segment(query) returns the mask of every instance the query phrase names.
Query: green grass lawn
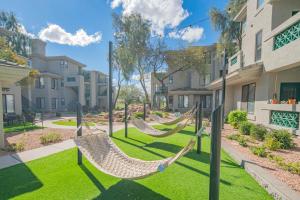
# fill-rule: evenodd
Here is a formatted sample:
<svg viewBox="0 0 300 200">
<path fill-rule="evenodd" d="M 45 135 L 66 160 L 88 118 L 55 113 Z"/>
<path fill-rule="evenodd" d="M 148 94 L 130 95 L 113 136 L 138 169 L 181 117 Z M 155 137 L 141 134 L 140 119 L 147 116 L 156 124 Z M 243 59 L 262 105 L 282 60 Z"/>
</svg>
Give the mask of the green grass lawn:
<svg viewBox="0 0 300 200">
<path fill-rule="evenodd" d="M 31 125 L 33 124 L 28 122 L 24 124 L 20 124 L 8 125 L 4 126 L 4 132 L 7 133 L 20 132 L 33 130 L 37 129 L 41 129 L 42 127 L 35 125 Z"/>
<path fill-rule="evenodd" d="M 30 200 L 37 199 L 53 199 L 57 200 L 61 199 L 72 200 L 78 199 L 137 200 L 164 200 L 168 199 L 177 200 L 207 200 L 209 191 L 209 156 L 210 142 L 208 136 L 203 136 L 203 152 L 199 156 L 194 150 L 168 168 L 163 172 L 144 179 L 134 181 L 122 180 L 107 175 L 99 171 L 85 160 L 82 166 L 76 165 L 76 149 L 68 150 L 48 157 L 0 170 L 0 199 L 26 199 Z M 129 137 L 125 139 L 123 130 L 114 134 L 114 142 L 124 151 L 130 156 L 147 160 L 161 159 L 173 155 L 181 149 L 189 140 L 193 134 L 194 128 L 190 126 L 180 133 L 164 138 L 157 139 L 140 133 L 133 128 L 129 129 Z M 257 182 L 233 161 L 226 153 L 222 152 L 220 194 L 220 200 L 226 200 L 238 199 L 245 200 L 265 200 L 272 199 L 263 188 L 259 186 Z M 160 125 L 161 129 L 167 128 Z"/>
<path fill-rule="evenodd" d="M 52 122 L 53 124 L 67 126 L 77 126 L 77 122 L 76 121 L 72 119 L 73 120 L 61 120 Z M 86 123 L 90 126 L 95 126 L 95 123 L 89 122 Z M 85 125 L 85 123 L 82 124 Z"/>
</svg>

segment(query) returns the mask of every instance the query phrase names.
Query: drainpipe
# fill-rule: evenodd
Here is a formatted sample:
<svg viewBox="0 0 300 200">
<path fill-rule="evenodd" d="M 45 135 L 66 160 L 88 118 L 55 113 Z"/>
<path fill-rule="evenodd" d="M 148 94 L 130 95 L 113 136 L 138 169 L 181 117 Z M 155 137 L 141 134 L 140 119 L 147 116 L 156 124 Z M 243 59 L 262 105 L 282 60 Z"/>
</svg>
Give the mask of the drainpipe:
<svg viewBox="0 0 300 200">
<path fill-rule="evenodd" d="M 109 100 L 108 102 L 109 106 L 109 136 L 112 136 L 113 132 L 113 127 L 112 123 L 113 119 L 113 107 L 112 103 L 113 105 L 112 92 L 113 92 L 112 89 L 112 77 L 113 79 L 112 70 L 112 43 L 113 42 L 109 41 L 109 82 L 108 84 L 109 88 L 108 86 L 109 92 L 109 98 L 108 96 Z"/>
</svg>

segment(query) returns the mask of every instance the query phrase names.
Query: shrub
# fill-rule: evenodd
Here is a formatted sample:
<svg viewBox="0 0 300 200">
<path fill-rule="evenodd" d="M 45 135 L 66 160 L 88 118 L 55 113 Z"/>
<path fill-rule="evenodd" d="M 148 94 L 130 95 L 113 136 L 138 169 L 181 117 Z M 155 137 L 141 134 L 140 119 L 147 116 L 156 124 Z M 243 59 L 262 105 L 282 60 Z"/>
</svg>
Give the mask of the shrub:
<svg viewBox="0 0 300 200">
<path fill-rule="evenodd" d="M 7 149 L 8 151 L 19 152 L 24 151 L 25 147 L 25 144 L 22 142 L 17 142 L 19 143 L 15 143 L 9 144 Z"/>
<path fill-rule="evenodd" d="M 239 128 L 239 132 L 244 135 L 250 135 L 250 131 L 252 126 L 253 126 L 253 124 L 247 121 L 243 121 L 245 122 L 241 122 Z"/>
<path fill-rule="evenodd" d="M 286 163 L 283 158 L 279 156 L 273 155 L 269 154 L 271 155 L 268 155 L 268 158 L 271 160 L 276 162 L 281 168 L 294 174 L 300 175 L 300 162 L 292 162 Z"/>
<path fill-rule="evenodd" d="M 143 112 L 136 112 L 135 114 L 134 112 L 134 117 L 137 118 L 143 118 L 144 114 Z"/>
<path fill-rule="evenodd" d="M 40 140 L 43 145 L 45 145 L 58 142 L 62 140 L 61 135 L 57 133 L 48 133 L 40 137 Z"/>
<path fill-rule="evenodd" d="M 260 147 L 253 147 L 250 149 L 252 152 L 254 154 L 260 157 L 266 157 L 267 155 L 266 148 L 262 146 L 258 146 Z"/>
<path fill-rule="evenodd" d="M 227 138 L 231 140 L 236 140 L 237 141 L 240 136 L 240 134 L 230 134 L 232 135 L 228 135 Z"/>
<path fill-rule="evenodd" d="M 248 146 L 247 141 L 247 140 L 243 135 L 237 134 L 232 134 L 227 136 L 228 139 L 237 141 L 241 146 L 246 147 Z"/>
<path fill-rule="evenodd" d="M 160 111 L 153 111 L 153 115 L 154 114 L 162 118 L 163 116 L 164 118 L 164 113 Z"/>
<path fill-rule="evenodd" d="M 280 146 L 279 148 L 284 149 L 289 149 L 293 147 L 294 147 L 293 138 L 292 139 L 292 134 L 291 134 L 286 130 L 274 130 L 270 133 L 270 137 L 274 138 L 272 139 L 279 142 Z"/>
<path fill-rule="evenodd" d="M 245 111 L 235 110 L 236 111 L 231 111 L 228 116 L 228 121 L 233 127 L 237 129 L 238 128 L 240 123 L 246 121 L 247 121 L 247 113 Z"/>
<path fill-rule="evenodd" d="M 262 125 L 253 125 L 250 130 L 250 135 L 254 138 L 258 140 L 262 141 L 264 140 L 267 133 L 267 129 Z"/>
<path fill-rule="evenodd" d="M 267 136 L 265 140 L 264 146 L 270 150 L 274 150 L 272 151 L 279 149 L 280 149 L 281 144 L 279 144 L 281 143 L 272 137 L 268 136 Z"/>
<path fill-rule="evenodd" d="M 246 147 L 248 146 L 247 141 L 248 140 L 244 137 L 240 137 L 239 139 L 238 137 L 238 141 L 241 146 Z"/>
</svg>

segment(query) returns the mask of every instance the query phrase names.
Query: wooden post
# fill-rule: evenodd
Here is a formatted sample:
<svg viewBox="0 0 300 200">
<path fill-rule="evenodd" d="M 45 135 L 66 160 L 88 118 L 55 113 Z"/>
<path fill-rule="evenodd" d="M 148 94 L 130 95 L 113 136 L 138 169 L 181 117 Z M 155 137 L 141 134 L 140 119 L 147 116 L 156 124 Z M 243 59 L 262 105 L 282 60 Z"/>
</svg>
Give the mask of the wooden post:
<svg viewBox="0 0 300 200">
<path fill-rule="evenodd" d="M 127 138 L 128 134 L 128 104 L 129 103 L 125 102 L 125 114 L 124 112 L 125 118 L 125 138 Z"/>
<path fill-rule="evenodd" d="M 77 106 L 77 137 L 80 136 L 82 136 L 82 130 L 81 124 L 82 126 L 82 107 L 80 103 L 78 103 Z M 82 163 L 82 154 L 78 148 L 77 153 L 77 161 L 78 165 L 81 165 Z M 79 127 L 80 127 L 81 127 L 80 129 Z"/>
<path fill-rule="evenodd" d="M 112 43 L 113 42 L 109 41 L 109 84 L 108 82 L 109 86 L 108 88 L 109 92 L 108 102 L 109 108 L 109 136 L 112 137 L 113 133 L 113 124 L 112 126 L 113 120 L 113 105 L 112 92 L 113 94 L 112 87 L 112 81 L 113 77 L 112 72 Z"/>
<path fill-rule="evenodd" d="M 143 119 L 145 122 L 146 118 L 146 104 L 145 101 L 143 107 L 144 105 L 143 110 L 144 113 L 143 114 Z"/>
<path fill-rule="evenodd" d="M 224 47 L 224 61 L 223 66 L 222 81 L 222 106 L 223 104 L 222 109 L 222 122 L 221 120 L 222 129 L 224 129 L 225 116 L 225 112 L 224 110 L 225 106 L 225 102 L 226 88 L 226 66 L 227 62 L 226 55 L 226 50 Z"/>
<path fill-rule="evenodd" d="M 209 196 L 209 200 L 219 200 L 219 192 L 220 172 L 220 166 L 221 146 L 221 134 L 222 112 L 223 106 L 221 105 L 214 110 L 212 116 L 212 125 L 211 140 L 211 144 L 210 165 L 210 179 Z"/>
<path fill-rule="evenodd" d="M 198 105 L 198 127 L 197 125 L 198 129 L 197 132 L 202 128 L 203 112 L 203 104 L 201 101 Z M 197 153 L 200 154 L 201 152 L 201 151 L 202 135 L 198 135 L 200 136 L 197 136 Z"/>
<path fill-rule="evenodd" d="M 197 134 L 198 130 L 198 102 L 196 102 L 195 109 L 196 109 L 195 116 L 195 136 Z"/>
</svg>

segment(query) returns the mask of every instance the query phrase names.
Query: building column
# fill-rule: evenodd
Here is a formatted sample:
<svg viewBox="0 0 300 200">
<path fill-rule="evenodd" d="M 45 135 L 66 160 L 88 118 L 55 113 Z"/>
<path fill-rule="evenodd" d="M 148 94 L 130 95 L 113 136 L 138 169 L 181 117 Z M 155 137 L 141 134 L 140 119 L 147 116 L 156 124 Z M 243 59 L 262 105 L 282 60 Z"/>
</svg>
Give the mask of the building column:
<svg viewBox="0 0 300 200">
<path fill-rule="evenodd" d="M 4 136 L 3 121 L 3 113 L 2 98 L 2 86 L 0 81 L 0 104 L 1 102 L 0 107 L 0 148 L 4 148 L 5 147 Z"/>
</svg>

